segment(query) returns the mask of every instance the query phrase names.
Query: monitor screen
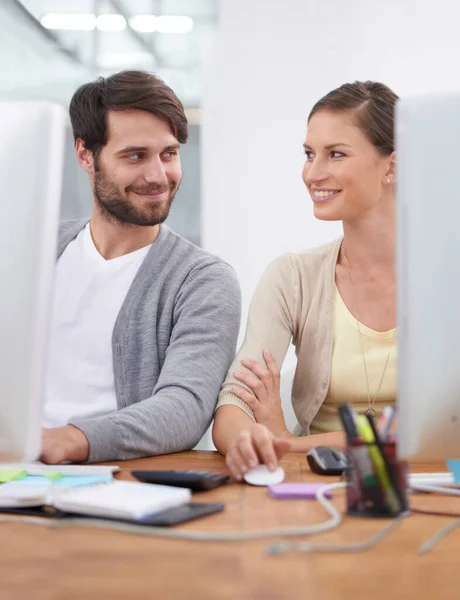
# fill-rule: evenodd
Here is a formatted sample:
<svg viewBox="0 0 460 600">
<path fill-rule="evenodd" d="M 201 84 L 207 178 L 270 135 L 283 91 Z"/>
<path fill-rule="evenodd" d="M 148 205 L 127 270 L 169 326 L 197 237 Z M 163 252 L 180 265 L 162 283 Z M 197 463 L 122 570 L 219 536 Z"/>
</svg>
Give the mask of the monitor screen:
<svg viewBox="0 0 460 600">
<path fill-rule="evenodd" d="M 404 98 L 398 103 L 396 127 L 397 183 L 397 247 L 398 375 L 398 411 L 399 453 L 401 457 L 437 461 L 460 457 L 460 197 L 455 185 L 460 171 L 458 143 L 460 139 L 460 92 L 445 95 Z"/>
<path fill-rule="evenodd" d="M 45 102 L 0 102 L 0 182 L 2 213 L 0 221 L 0 274 L 1 282 L 0 305 L 0 461 L 33 460 L 38 458 L 40 451 L 43 391 L 47 330 L 56 252 L 67 118 L 65 110 L 59 106 Z"/>
</svg>

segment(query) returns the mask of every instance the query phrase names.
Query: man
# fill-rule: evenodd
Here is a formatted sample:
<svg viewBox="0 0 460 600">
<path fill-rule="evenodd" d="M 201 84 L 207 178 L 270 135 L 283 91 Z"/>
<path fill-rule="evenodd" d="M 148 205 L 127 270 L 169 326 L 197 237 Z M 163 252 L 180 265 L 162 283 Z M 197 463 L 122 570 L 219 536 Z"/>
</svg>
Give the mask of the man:
<svg viewBox="0 0 460 600">
<path fill-rule="evenodd" d="M 163 225 L 181 181 L 180 144 L 187 142 L 187 122 L 182 105 L 169 86 L 150 73 L 129 70 L 79 87 L 69 103 L 78 162 L 90 178 L 94 199 L 91 221 L 66 222 L 61 226 L 45 391 L 45 425 L 41 460 L 47 463 L 120 460 L 190 449 L 198 442 L 211 421 L 219 390 L 234 354 L 240 318 L 240 292 L 233 270 L 225 263 L 181 238 Z"/>
</svg>

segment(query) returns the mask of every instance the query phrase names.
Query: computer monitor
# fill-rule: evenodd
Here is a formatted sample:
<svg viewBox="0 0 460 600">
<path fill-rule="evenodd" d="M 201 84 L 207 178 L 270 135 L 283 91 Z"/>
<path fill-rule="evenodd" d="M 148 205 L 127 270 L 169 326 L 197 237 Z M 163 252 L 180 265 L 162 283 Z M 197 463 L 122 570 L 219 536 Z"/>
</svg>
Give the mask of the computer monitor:
<svg viewBox="0 0 460 600">
<path fill-rule="evenodd" d="M 450 458 L 460 458 L 460 197 L 457 187 L 460 171 L 460 92 L 442 95 L 404 98 L 398 103 L 396 120 L 397 184 L 397 292 L 398 332 L 398 440 L 400 457 L 420 460 L 443 461 Z"/>
<path fill-rule="evenodd" d="M 0 247 L 0 461 L 28 461 L 37 459 L 40 453 L 43 389 L 48 318 L 56 253 L 62 178 L 65 133 L 67 116 L 63 108 L 49 102 L 0 102 L 0 188 L 1 192 Z"/>
</svg>

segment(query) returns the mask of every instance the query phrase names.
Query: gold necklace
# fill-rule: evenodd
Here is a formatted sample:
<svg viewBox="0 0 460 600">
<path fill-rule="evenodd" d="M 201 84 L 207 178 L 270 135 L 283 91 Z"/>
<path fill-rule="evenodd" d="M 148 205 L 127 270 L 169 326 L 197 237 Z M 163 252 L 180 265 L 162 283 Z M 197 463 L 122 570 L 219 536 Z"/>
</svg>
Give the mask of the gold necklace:
<svg viewBox="0 0 460 600">
<path fill-rule="evenodd" d="M 377 390 L 377 391 L 371 403 L 371 399 L 369 381 L 367 366 L 364 353 L 361 328 L 357 313 L 356 304 L 353 281 L 352 279 L 345 247 L 344 243 L 342 243 L 342 248 L 352 292 L 353 306 L 355 318 L 359 334 L 360 345 L 367 387 L 368 403 L 368 408 L 365 412 L 375 418 L 376 412 L 373 407 L 380 391 L 387 368 L 393 345 L 391 345 L 386 358 L 383 370 Z M 396 334 L 396 327 L 393 334 L 391 341 L 394 339 Z"/>
</svg>

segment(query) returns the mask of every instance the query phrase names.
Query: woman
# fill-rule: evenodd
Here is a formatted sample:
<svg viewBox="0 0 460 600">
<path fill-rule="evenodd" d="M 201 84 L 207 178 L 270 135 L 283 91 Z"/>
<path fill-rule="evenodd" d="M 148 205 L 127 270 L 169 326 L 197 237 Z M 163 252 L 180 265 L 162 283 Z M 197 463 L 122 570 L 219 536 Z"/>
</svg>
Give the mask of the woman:
<svg viewBox="0 0 460 600">
<path fill-rule="evenodd" d="M 273 470 L 279 458 L 288 450 L 304 452 L 318 445 L 342 446 L 345 441 L 337 415 L 337 407 L 347 400 L 357 411 L 379 415 L 383 406 L 394 403 L 396 391 L 395 266 L 395 196 L 394 108 L 398 97 L 384 84 L 373 82 L 354 82 L 333 90 L 315 104 L 308 118 L 308 130 L 304 146 L 306 157 L 303 180 L 312 198 L 315 216 L 322 220 L 343 221 L 343 238 L 318 248 L 281 256 L 269 266 L 258 285 L 251 304 L 245 340 L 230 370 L 219 397 L 213 430 L 213 439 L 218 450 L 226 456 L 227 465 L 236 479 L 261 462 Z M 280 368 L 292 338 L 298 360 L 292 390 L 292 401 L 299 425 L 298 435 L 292 435 L 286 428 L 280 398 Z"/>
</svg>

